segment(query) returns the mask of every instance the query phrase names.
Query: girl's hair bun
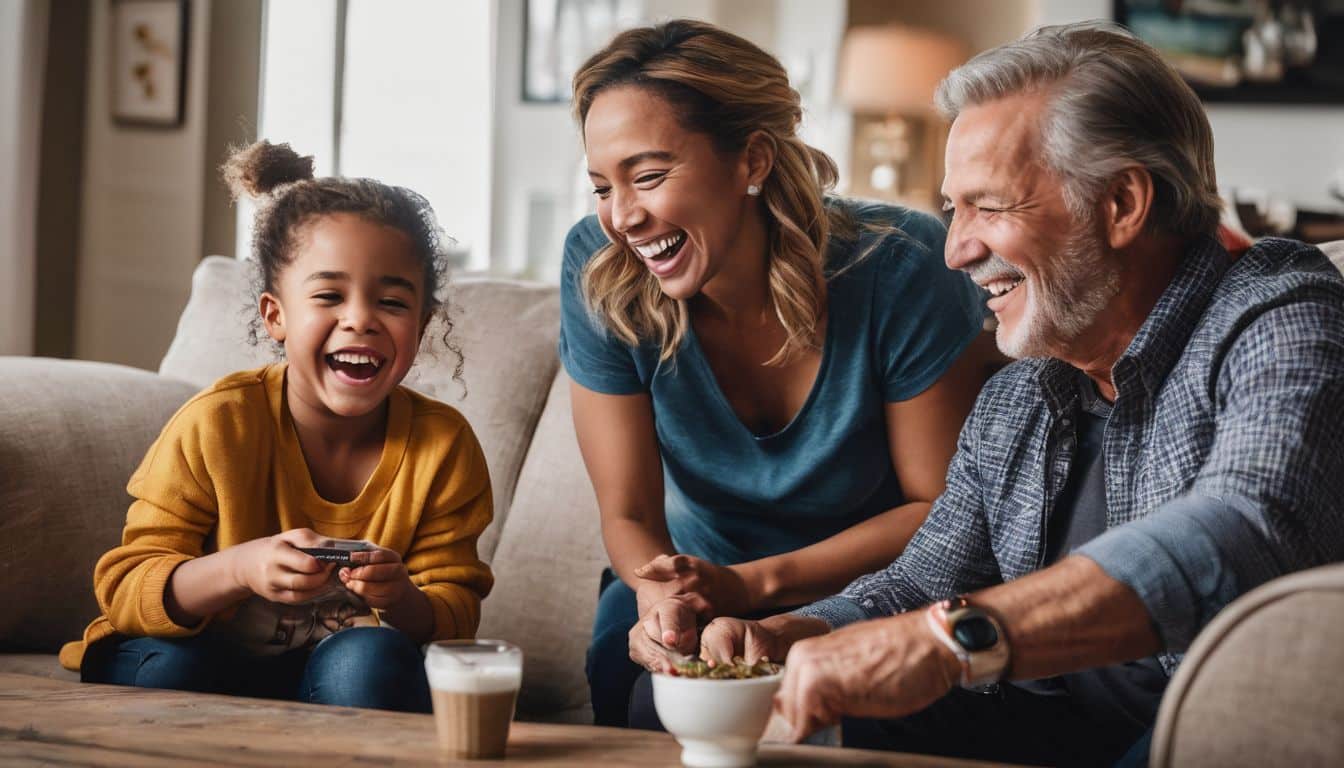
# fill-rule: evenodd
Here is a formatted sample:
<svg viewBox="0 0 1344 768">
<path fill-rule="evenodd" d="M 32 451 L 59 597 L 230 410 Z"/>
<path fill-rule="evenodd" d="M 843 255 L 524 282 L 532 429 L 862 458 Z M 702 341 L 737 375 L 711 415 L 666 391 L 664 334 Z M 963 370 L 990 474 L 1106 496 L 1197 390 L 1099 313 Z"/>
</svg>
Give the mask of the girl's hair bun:
<svg viewBox="0 0 1344 768">
<path fill-rule="evenodd" d="M 292 149 L 288 143 L 273 144 L 266 140 L 261 140 L 246 147 L 234 150 L 221 168 L 224 180 L 235 199 L 245 196 L 260 197 L 268 194 L 282 185 L 314 178 L 314 159 L 310 156 L 301 156 Z"/>
</svg>

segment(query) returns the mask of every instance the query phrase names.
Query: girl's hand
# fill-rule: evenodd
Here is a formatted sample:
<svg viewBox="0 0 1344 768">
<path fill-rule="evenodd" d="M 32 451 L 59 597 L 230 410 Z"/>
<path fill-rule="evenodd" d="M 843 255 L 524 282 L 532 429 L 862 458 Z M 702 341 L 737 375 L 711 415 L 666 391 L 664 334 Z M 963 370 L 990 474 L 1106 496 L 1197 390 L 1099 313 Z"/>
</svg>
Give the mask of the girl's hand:
<svg viewBox="0 0 1344 768">
<path fill-rule="evenodd" d="M 238 586 L 268 600 L 289 604 L 301 604 L 315 597 L 328 588 L 334 564 L 322 562 L 300 551 L 295 547 L 315 547 L 323 538 L 308 528 L 290 530 L 276 535 L 246 542 L 230 549 L 233 559 L 233 577 Z"/>
<path fill-rule="evenodd" d="M 386 609 L 400 603 L 418 589 L 410 580 L 409 573 L 399 554 L 393 550 L 380 547 L 375 549 L 350 553 L 352 566 L 340 568 L 337 576 L 345 587 L 362 598 L 371 608 Z"/>
<path fill-rule="evenodd" d="M 707 619 L 725 615 L 740 615 L 752 610 L 750 594 L 746 582 L 736 570 L 688 555 L 662 555 L 635 570 L 634 575 L 642 581 L 636 591 L 640 616 L 644 615 L 663 599 L 672 596 L 682 596 L 692 611 Z"/>
</svg>

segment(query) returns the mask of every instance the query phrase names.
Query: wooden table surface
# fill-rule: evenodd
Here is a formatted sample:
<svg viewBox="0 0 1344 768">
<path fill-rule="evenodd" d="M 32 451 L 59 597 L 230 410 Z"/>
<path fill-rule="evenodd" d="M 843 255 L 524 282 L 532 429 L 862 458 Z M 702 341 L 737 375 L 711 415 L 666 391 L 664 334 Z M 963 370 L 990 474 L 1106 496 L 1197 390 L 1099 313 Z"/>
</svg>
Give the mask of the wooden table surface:
<svg viewBox="0 0 1344 768">
<path fill-rule="evenodd" d="M 246 698 L 68 682 L 19 674 L 0 673 L 0 765 L 37 765 L 163 766 L 207 763 L 240 766 L 296 766 L 479 765 L 574 766 L 584 768 L 615 765 L 678 766 L 680 749 L 668 734 L 597 727 L 516 722 L 512 725 L 505 761 L 451 761 L 438 756 L 432 716 L 395 713 Z M 759 760 L 762 765 L 906 766 L 910 768 L 953 768 L 988 764 L 900 754 L 808 746 L 763 745 Z"/>
</svg>

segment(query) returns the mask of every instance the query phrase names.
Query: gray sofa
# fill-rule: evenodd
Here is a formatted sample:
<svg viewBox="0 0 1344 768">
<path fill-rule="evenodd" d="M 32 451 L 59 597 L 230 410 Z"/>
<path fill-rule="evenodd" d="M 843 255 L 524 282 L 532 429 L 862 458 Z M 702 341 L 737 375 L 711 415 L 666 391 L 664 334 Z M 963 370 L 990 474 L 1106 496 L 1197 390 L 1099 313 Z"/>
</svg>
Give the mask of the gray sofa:
<svg viewBox="0 0 1344 768">
<path fill-rule="evenodd" d="M 97 611 L 91 591 L 91 570 L 99 554 L 118 542 L 127 504 L 125 482 L 168 416 L 194 392 L 230 371 L 263 364 L 272 351 L 243 343 L 249 307 L 241 264 L 214 256 L 202 262 L 195 275 L 192 296 L 158 374 L 106 364 L 31 358 L 0 358 L 0 603 L 0 671 L 69 677 L 53 656 L 62 642 L 75 638 Z M 523 646 L 526 656 L 521 718 L 573 722 L 591 721 L 582 667 L 601 569 L 605 563 L 594 499 L 573 437 L 566 378 L 557 363 L 558 294 L 553 287 L 493 280 L 461 281 L 452 288 L 456 337 L 466 355 L 466 397 L 451 379 L 451 357 L 422 356 L 407 383 L 462 409 L 482 441 L 492 474 L 497 517 L 481 541 L 481 553 L 494 567 L 497 585 L 484 605 L 480 636 L 504 638 Z M 1344 564 L 1286 577 L 1242 598 L 1201 635 L 1172 684 L 1159 718 L 1152 756 L 1158 765 L 1344 765 L 1344 690 L 1334 678 L 1344 671 Z M 1344 265 L 1344 243 L 1333 254 Z"/>
</svg>

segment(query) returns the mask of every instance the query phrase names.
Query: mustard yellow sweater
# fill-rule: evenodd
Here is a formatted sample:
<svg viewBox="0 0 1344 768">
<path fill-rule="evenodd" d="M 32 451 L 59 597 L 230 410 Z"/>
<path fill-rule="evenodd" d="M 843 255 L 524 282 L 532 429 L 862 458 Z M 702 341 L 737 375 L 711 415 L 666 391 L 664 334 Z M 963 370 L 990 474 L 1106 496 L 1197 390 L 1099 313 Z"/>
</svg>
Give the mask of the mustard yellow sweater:
<svg viewBox="0 0 1344 768">
<path fill-rule="evenodd" d="M 95 566 L 94 589 L 102 614 L 87 627 L 82 640 L 65 644 L 59 658 L 66 669 L 78 670 L 87 646 L 114 633 L 136 636 L 180 637 L 194 635 L 210 624 L 209 619 L 192 628 L 176 625 L 165 612 L 164 593 L 170 575 L 180 562 L 285 530 L 307 526 L 325 536 L 368 540 L 401 553 L 412 580 L 428 597 L 434 613 L 434 639 L 472 637 L 478 627 L 481 601 L 493 585 L 492 573 L 477 556 L 476 540 L 492 518 L 492 497 L 485 459 L 474 433 L 457 410 L 401 387 L 392 392 L 383 455 L 359 496 L 348 503 L 329 503 L 315 491 L 284 399 L 285 364 L 230 375 L 188 401 L 168 423 L 129 482 L 130 505 L 121 545 L 105 554 Z"/>
</svg>

